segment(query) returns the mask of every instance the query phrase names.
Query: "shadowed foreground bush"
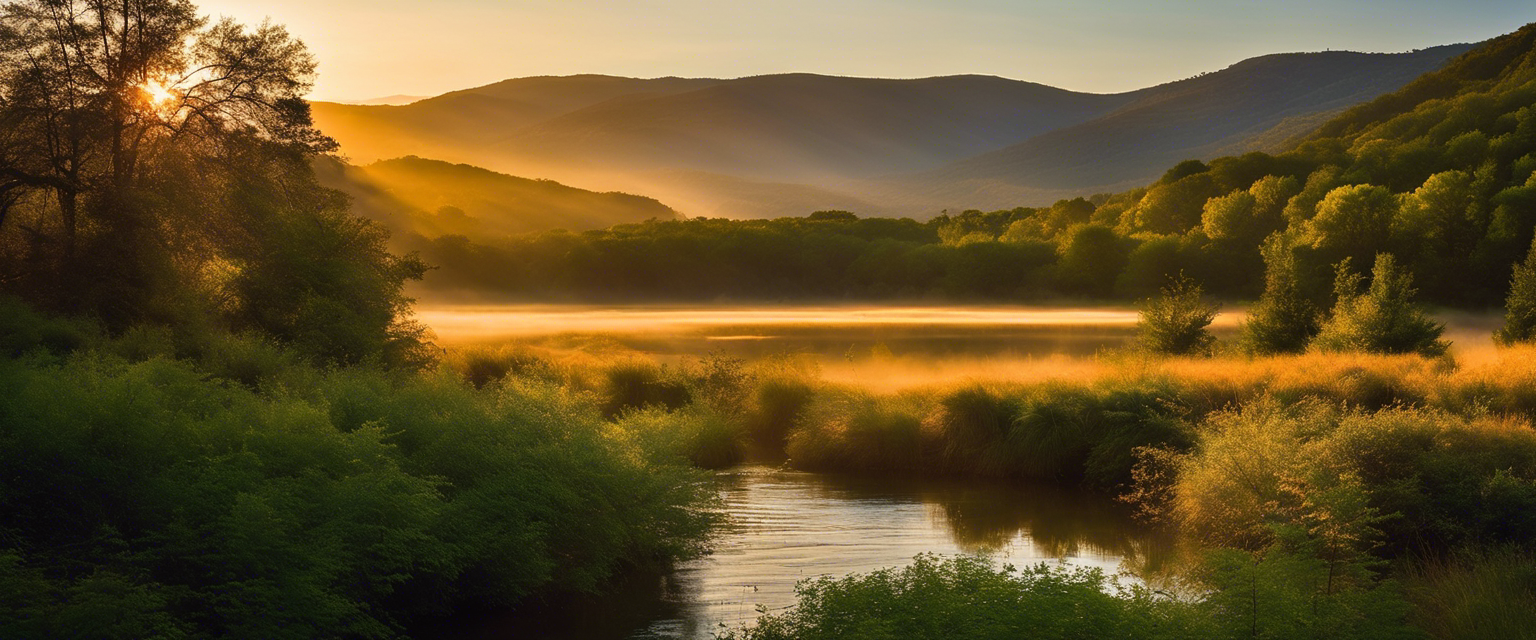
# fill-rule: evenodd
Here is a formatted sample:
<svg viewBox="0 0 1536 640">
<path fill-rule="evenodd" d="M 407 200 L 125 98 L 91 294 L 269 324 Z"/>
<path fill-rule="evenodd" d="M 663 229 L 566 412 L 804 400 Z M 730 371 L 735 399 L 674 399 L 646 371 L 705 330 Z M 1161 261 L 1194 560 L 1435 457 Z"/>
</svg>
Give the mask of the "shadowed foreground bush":
<svg viewBox="0 0 1536 640">
<path fill-rule="evenodd" d="M 328 371 L 309 368 L 258 341 L 225 336 L 201 346 L 197 362 L 155 352 L 177 347 L 149 331 L 115 341 L 95 336 L 96 350 L 59 354 L 62 331 L 34 330 L 20 357 L 0 360 L 0 638 L 396 637 L 412 616 L 445 613 L 465 605 L 515 608 L 549 594 L 598 591 L 616 572 L 698 555 L 716 517 L 713 484 L 657 442 L 603 420 L 591 397 L 532 379 L 509 379 L 478 392 L 452 373 L 402 374 L 357 367 Z"/>
<path fill-rule="evenodd" d="M 1009 566 L 997 569 L 984 557 L 918 555 L 911 565 L 836 578 L 825 577 L 801 582 L 796 588 L 798 604 L 783 613 L 762 616 L 755 625 L 723 634 L 725 640 L 872 640 L 1105 639 L 1128 640 L 1154 639 L 1331 638 L 1405 640 L 1424 637 L 1405 622 L 1409 605 L 1392 582 L 1340 591 L 1327 598 L 1318 598 L 1316 561 L 1303 555 L 1274 552 L 1255 564 L 1239 552 L 1211 555 L 1202 574 L 1211 579 L 1191 584 L 1186 598 L 1107 578 L 1100 570 L 1037 565 L 1020 570 Z"/>
<path fill-rule="evenodd" d="M 1143 588 L 1117 586 L 1096 569 L 1061 569 L 1038 565 L 1021 570 L 993 568 L 989 561 L 975 557 L 943 558 L 921 554 L 908 567 L 803 582 L 797 586 L 798 604 L 787 612 L 761 617 L 755 626 L 724 635 L 730 640 L 946 640 L 959 637 L 975 640 L 1031 638 L 1040 640 L 1094 638 L 1136 639 L 1214 637 L 1210 623 L 1194 605 L 1162 598 Z"/>
</svg>

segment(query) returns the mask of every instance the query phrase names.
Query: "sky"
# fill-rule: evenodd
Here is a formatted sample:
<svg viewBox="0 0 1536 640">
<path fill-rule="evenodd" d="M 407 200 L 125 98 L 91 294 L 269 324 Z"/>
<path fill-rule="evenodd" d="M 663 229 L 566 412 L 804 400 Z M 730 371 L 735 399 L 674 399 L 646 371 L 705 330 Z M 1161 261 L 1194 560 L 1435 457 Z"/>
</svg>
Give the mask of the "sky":
<svg viewBox="0 0 1536 640">
<path fill-rule="evenodd" d="M 324 100 L 360 100 L 398 94 L 427 96 L 522 76 L 594 73 L 640 77 L 735 77 L 788 72 L 903 78 L 958 74 L 988 74 L 1096 93 L 1127 91 L 1217 70 L 1249 57 L 1279 52 L 1337 50 L 1396 52 L 1449 43 L 1482 41 L 1536 21 L 1536 3 L 1529 0 L 1158 0 L 607 0 L 202 0 L 203 12 L 254 24 L 269 18 L 305 41 L 321 65 L 312 98 Z"/>
</svg>

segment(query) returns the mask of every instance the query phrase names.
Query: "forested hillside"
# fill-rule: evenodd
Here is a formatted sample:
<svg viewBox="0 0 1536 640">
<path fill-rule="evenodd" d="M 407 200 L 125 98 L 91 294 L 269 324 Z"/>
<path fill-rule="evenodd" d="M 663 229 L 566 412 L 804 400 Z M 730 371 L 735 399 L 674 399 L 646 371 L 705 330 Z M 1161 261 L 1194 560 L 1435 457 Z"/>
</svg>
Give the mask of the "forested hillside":
<svg viewBox="0 0 1536 640">
<path fill-rule="evenodd" d="M 1536 222 L 1536 63 L 1531 49 L 1536 27 L 1526 27 L 1473 50 L 1400 90 L 1345 112 L 1289 151 L 1273 155 L 1259 152 L 1177 164 L 1150 186 L 1062 202 L 1049 207 L 949 214 L 927 221 L 862 219 L 839 211 L 772 221 L 687 220 L 628 225 L 582 234 L 527 235 L 497 246 L 475 246 L 456 238 L 417 239 L 412 246 L 441 269 L 428 277 L 429 290 L 469 289 L 517 298 L 760 298 L 810 297 L 838 299 L 920 298 L 1026 300 L 1055 297 L 1132 298 L 1151 294 L 1171 275 L 1183 271 L 1220 296 L 1252 298 L 1264 283 L 1261 247 L 1268 238 L 1295 256 L 1307 295 L 1324 300 L 1337 263 L 1346 258 L 1362 268 L 1379 252 L 1392 252 L 1409 268 L 1426 296 L 1440 303 L 1477 306 L 1498 304 L 1506 292 L 1511 270 L 1529 248 Z"/>
</svg>

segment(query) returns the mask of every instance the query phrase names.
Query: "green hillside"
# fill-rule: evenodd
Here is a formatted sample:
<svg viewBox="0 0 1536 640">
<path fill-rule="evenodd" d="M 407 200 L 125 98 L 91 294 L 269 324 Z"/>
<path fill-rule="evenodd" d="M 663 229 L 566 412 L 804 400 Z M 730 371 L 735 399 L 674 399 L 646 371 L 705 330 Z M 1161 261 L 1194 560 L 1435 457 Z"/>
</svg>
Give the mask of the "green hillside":
<svg viewBox="0 0 1536 640">
<path fill-rule="evenodd" d="M 669 220 L 678 216 L 671 208 L 651 198 L 621 193 L 600 193 L 567 186 L 554 181 L 529 179 L 503 174 L 476 167 L 408 156 L 358 167 L 331 160 L 320 160 L 319 173 L 324 184 L 351 194 L 356 213 L 380 221 L 399 234 L 418 234 L 431 237 L 457 235 L 480 240 L 491 240 L 514 234 L 559 229 L 579 231 L 655 219 Z"/>
</svg>

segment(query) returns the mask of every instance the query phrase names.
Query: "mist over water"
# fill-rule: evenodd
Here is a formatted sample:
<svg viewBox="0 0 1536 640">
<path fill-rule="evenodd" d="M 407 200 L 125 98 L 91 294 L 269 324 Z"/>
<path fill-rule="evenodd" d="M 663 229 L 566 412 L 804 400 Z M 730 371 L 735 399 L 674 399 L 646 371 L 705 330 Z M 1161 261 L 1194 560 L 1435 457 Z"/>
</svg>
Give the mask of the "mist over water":
<svg viewBox="0 0 1536 640">
<path fill-rule="evenodd" d="M 1003 380 L 1018 382 L 1096 374 L 1102 367 L 1095 356 L 1126 347 L 1134 340 L 1137 309 L 1130 307 L 935 306 L 721 306 L 443 305 L 419 307 L 417 316 L 436 333 L 438 343 L 447 347 L 516 343 L 585 351 L 603 356 L 643 355 L 667 362 L 718 353 L 749 360 L 789 355 L 815 361 L 823 379 L 886 391 L 972 380 Z M 1492 331 L 1502 323 L 1500 315 L 1449 311 L 1438 316 L 1447 325 L 1445 337 L 1453 342 L 1452 354 L 1464 363 L 1493 357 Z M 1212 324 L 1213 333 L 1226 342 L 1235 339 L 1246 312 L 1228 307 Z"/>
<path fill-rule="evenodd" d="M 614 354 L 639 353 L 665 362 L 717 353 L 750 360 L 765 357 L 794 356 L 814 360 L 824 379 L 890 390 L 974 378 L 1026 380 L 1095 368 L 1091 356 L 1127 345 L 1135 336 L 1136 309 L 1125 307 L 1063 308 L 1059 307 L 821 306 L 594 306 L 506 305 L 498 306 L 426 306 L 418 310 L 418 317 L 436 332 L 439 344 L 454 346 L 524 343 Z M 1231 311 L 1218 317 L 1212 328 L 1219 336 L 1232 336 L 1243 314 Z"/>
</svg>

